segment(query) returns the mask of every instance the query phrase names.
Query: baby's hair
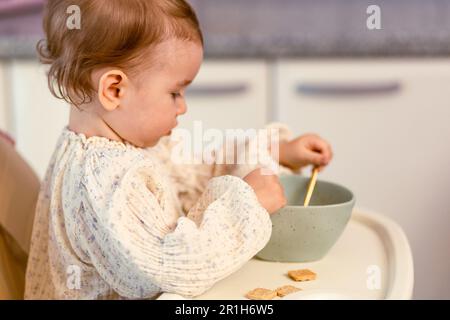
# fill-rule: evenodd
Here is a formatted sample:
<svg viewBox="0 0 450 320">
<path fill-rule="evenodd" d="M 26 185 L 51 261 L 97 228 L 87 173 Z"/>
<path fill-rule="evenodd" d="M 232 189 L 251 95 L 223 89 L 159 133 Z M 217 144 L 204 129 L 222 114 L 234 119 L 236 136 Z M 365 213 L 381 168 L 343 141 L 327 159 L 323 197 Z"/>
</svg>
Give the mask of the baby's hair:
<svg viewBox="0 0 450 320">
<path fill-rule="evenodd" d="M 48 73 L 48 83 L 50 90 L 54 96 L 78 107 L 83 104 L 91 101 L 94 88 L 91 79 L 92 72 L 96 69 L 111 66 L 134 72 L 143 61 L 143 56 L 158 44 L 172 38 L 197 42 L 203 46 L 203 38 L 195 12 L 185 0 L 48 0 L 45 8 L 43 25 L 46 37 L 38 42 L 37 49 L 41 62 L 50 65 Z M 71 5 L 76 5 L 80 9 L 81 23 L 79 29 L 72 29 L 67 26 L 67 21 L 70 16 L 67 12 Z M 150 58 L 146 57 L 146 63 Z"/>
</svg>

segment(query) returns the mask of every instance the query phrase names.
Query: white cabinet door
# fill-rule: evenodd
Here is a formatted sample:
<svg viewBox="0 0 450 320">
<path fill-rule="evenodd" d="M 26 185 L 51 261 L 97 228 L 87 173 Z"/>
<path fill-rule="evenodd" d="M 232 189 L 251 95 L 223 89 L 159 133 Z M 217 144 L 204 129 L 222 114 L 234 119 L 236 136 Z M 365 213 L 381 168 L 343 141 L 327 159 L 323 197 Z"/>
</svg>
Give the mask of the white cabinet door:
<svg viewBox="0 0 450 320">
<path fill-rule="evenodd" d="M 218 60 L 206 60 L 193 83 L 187 90 L 187 99 L 188 109 L 187 113 L 179 118 L 181 127 L 192 129 L 193 121 L 202 121 L 203 128 L 215 128 L 219 129 L 234 128 L 260 128 L 266 124 L 268 111 L 267 86 L 267 67 L 265 61 L 250 60 L 246 61 Z"/>
<path fill-rule="evenodd" d="M 381 60 L 358 60 L 282 61 L 277 64 L 277 113 L 279 120 L 290 124 L 296 133 L 315 132 L 329 140 L 334 148 L 335 158 L 331 165 L 321 174 L 321 178 L 335 181 L 349 187 L 355 193 L 358 206 L 369 207 L 388 214 L 404 227 L 412 244 L 417 264 L 418 297 L 450 296 L 450 289 L 446 284 L 450 283 L 450 256 L 448 227 L 450 223 L 450 100 L 448 94 L 450 87 L 450 60 Z"/>
<path fill-rule="evenodd" d="M 52 96 L 47 86 L 47 79 L 45 73 L 45 67 L 33 61 L 14 61 L 11 66 L 11 86 L 12 90 L 11 94 L 13 126 L 13 132 L 17 142 L 17 147 L 20 152 L 42 179 L 59 135 L 62 129 L 68 122 L 68 115 L 69 109 L 68 105 Z"/>
</svg>

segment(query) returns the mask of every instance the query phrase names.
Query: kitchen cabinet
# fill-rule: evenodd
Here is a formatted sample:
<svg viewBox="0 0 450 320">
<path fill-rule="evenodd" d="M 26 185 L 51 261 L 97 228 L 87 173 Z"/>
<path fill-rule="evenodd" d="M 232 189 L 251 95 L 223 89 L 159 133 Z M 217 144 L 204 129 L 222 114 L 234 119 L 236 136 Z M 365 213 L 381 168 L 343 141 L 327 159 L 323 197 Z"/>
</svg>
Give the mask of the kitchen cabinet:
<svg viewBox="0 0 450 320">
<path fill-rule="evenodd" d="M 335 181 L 349 187 L 356 195 L 357 205 L 376 209 L 391 216 L 403 226 L 411 242 L 417 266 L 417 284 L 421 289 L 420 297 L 442 296 L 448 289 L 445 284 L 450 283 L 450 274 L 441 270 L 450 270 L 450 252 L 447 247 L 450 240 L 448 229 L 450 222 L 450 199 L 448 195 L 450 188 L 450 144 L 450 102 L 448 95 L 450 84 L 450 59 L 345 60 L 282 60 L 275 65 L 277 119 L 290 125 L 297 134 L 308 132 L 318 133 L 331 142 L 335 153 L 334 161 L 319 177 L 323 179 Z"/>
<path fill-rule="evenodd" d="M 46 68 L 34 61 L 19 60 L 10 62 L 10 74 L 11 88 L 10 92 L 12 119 L 11 125 L 13 134 L 17 143 L 17 149 L 42 179 L 53 151 L 60 133 L 63 128 L 67 123 L 69 109 L 66 103 L 52 96 L 47 86 L 47 79 L 45 74 Z"/>
<path fill-rule="evenodd" d="M 293 59 L 268 60 L 261 59 L 207 59 L 194 82 L 187 91 L 188 112 L 179 118 L 180 127 L 192 129 L 195 120 L 201 120 L 203 128 L 258 128 L 273 120 L 287 123 L 296 135 L 311 132 L 317 133 L 330 141 L 334 150 L 334 161 L 319 175 L 319 179 L 331 180 L 346 186 L 354 192 L 359 206 L 382 212 L 399 223 L 404 229 L 410 241 L 415 261 L 416 287 L 415 298 L 449 297 L 450 292 L 446 285 L 450 280 L 450 252 L 446 247 L 450 240 L 447 229 L 450 224 L 450 165 L 450 150 L 448 146 L 450 139 L 450 103 L 448 97 L 450 82 L 450 59 Z M 42 178 L 61 129 L 67 124 L 68 108 L 66 103 L 53 97 L 48 90 L 44 67 L 31 60 L 3 61 L 0 65 L 0 100 L 0 127 L 8 129 L 17 140 L 17 148 Z"/>
</svg>

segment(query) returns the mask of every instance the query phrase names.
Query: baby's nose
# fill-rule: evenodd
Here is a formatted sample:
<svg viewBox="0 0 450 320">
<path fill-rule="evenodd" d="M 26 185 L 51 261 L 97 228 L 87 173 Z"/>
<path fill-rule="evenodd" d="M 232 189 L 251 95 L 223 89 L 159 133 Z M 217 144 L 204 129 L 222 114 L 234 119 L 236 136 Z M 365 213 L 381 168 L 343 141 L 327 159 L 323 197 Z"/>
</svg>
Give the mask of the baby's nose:
<svg viewBox="0 0 450 320">
<path fill-rule="evenodd" d="M 182 115 L 186 113 L 187 111 L 187 106 L 185 102 L 183 101 L 181 101 L 178 107 L 177 111 L 177 115 Z"/>
</svg>

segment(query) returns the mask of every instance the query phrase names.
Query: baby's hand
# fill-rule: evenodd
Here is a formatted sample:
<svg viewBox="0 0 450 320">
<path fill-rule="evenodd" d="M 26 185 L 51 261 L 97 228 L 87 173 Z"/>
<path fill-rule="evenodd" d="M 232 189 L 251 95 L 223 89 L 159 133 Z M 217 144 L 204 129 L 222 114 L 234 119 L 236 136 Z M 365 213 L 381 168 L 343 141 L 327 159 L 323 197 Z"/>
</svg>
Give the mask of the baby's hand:
<svg viewBox="0 0 450 320">
<path fill-rule="evenodd" d="M 288 142 L 280 143 L 280 151 L 279 155 L 280 163 L 281 164 L 290 168 L 296 170 L 308 165 L 313 165 L 318 167 L 320 171 L 329 164 L 333 156 L 332 148 L 329 143 L 317 135 L 315 134 L 306 134 Z"/>
<path fill-rule="evenodd" d="M 275 174 L 269 175 L 265 175 L 261 174 L 261 169 L 256 169 L 251 172 L 242 179 L 251 186 L 255 192 L 260 203 L 269 213 L 274 213 L 279 209 L 285 206 L 287 202 L 284 193 L 283 189 L 280 183 L 278 178 Z"/>
</svg>

